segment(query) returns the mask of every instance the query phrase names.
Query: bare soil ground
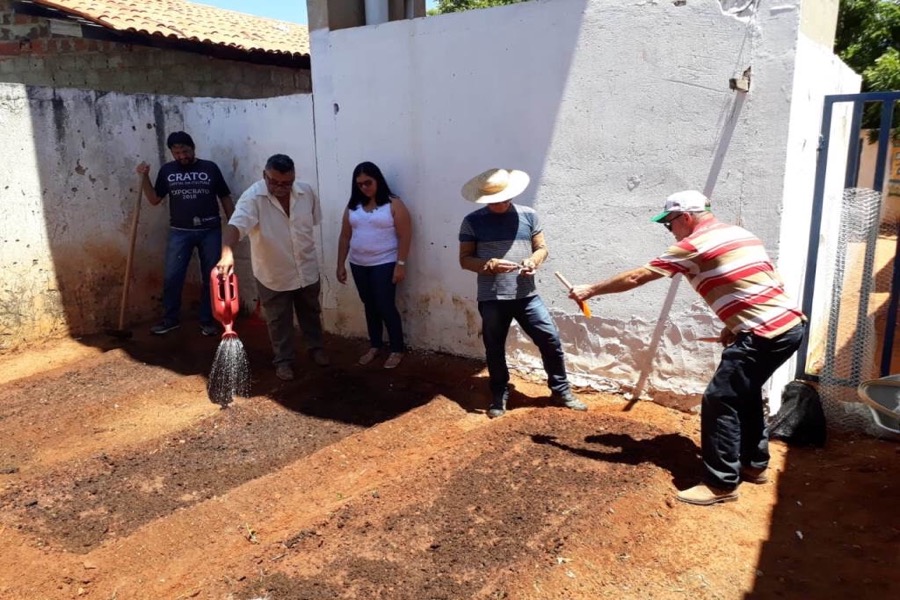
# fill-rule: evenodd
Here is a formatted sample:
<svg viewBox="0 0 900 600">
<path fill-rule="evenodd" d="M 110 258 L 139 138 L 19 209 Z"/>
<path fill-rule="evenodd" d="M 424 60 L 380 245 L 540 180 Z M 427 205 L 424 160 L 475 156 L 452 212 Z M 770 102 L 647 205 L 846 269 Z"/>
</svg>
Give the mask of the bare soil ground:
<svg viewBox="0 0 900 600">
<path fill-rule="evenodd" d="M 543 383 L 517 378 L 509 414 L 492 422 L 485 417 L 486 382 L 481 363 L 438 354 L 412 353 L 396 371 L 354 364 L 365 345 L 355 340 L 329 339 L 333 365 L 323 369 L 301 358 L 296 382 L 284 383 L 273 378 L 264 328 L 248 324 L 240 330 L 253 366 L 253 396 L 222 409 L 206 400 L 205 379 L 219 340 L 202 338 L 194 325 L 157 339 L 141 333 L 122 345 L 101 337 L 58 342 L 30 352 L 0 357 L 0 598 L 7 599 L 373 599 L 408 600 L 488 598 L 526 599 L 719 598 L 900 598 L 900 444 L 832 432 L 826 449 L 797 449 L 774 443 L 773 480 L 767 485 L 743 485 L 739 502 L 706 508 L 674 503 L 671 493 L 699 478 L 698 418 L 645 402 L 626 412 L 622 397 L 580 392 L 590 411 L 581 414 L 548 405 Z"/>
</svg>

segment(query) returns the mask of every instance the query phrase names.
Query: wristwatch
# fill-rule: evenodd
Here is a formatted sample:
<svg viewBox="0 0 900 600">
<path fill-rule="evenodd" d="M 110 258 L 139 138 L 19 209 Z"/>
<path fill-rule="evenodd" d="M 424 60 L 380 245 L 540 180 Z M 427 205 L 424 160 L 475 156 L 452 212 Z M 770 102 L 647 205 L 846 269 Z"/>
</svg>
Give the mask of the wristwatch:
<svg viewBox="0 0 900 600">
<path fill-rule="evenodd" d="M 406 262 L 402 260 L 397 260 L 396 263 L 397 265 L 404 266 L 406 265 Z"/>
</svg>

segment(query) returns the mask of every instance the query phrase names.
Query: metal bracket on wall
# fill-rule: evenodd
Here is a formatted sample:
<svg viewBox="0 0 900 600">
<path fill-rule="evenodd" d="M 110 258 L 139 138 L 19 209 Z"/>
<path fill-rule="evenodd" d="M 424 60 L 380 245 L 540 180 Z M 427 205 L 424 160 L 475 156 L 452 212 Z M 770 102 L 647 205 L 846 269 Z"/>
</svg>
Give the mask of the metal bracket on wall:
<svg viewBox="0 0 900 600">
<path fill-rule="evenodd" d="M 748 67 L 742 74 L 741 78 L 733 78 L 729 79 L 729 88 L 732 90 L 746 93 L 749 92 L 751 80 L 751 67 Z"/>
</svg>

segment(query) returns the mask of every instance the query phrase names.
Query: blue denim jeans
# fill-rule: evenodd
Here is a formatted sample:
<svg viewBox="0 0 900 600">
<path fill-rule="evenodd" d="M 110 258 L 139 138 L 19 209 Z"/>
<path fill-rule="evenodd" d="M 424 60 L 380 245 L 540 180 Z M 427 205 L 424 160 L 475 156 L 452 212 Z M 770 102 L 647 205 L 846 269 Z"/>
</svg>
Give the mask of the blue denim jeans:
<svg viewBox="0 0 900 600">
<path fill-rule="evenodd" d="M 401 317 L 395 303 L 396 287 L 392 280 L 396 263 L 392 262 L 381 265 L 367 267 L 350 263 L 352 275 L 360 297 L 364 305 L 369 340 L 372 348 L 381 348 L 383 344 L 383 329 L 387 328 L 391 352 L 404 352 L 405 348 L 403 336 Z"/>
<path fill-rule="evenodd" d="M 538 347 L 548 379 L 548 386 L 553 393 L 562 394 L 569 390 L 563 353 L 558 331 L 549 312 L 539 296 L 535 295 L 530 297 L 516 300 L 502 300 L 482 301 L 477 304 L 482 318 L 482 328 L 491 392 L 496 396 L 506 390 L 509 380 L 509 372 L 506 359 L 506 339 L 512 320 L 516 320 L 522 329 Z"/>
<path fill-rule="evenodd" d="M 740 482 L 740 467 L 767 468 L 769 459 L 768 430 L 764 414 L 762 387 L 778 367 L 791 357 L 799 347 L 806 330 L 804 322 L 771 340 L 746 332 L 739 335 L 733 344 L 724 349 L 719 365 L 703 396 L 701 410 L 701 437 L 702 455 L 705 468 L 705 483 L 718 488 L 733 489 Z"/>
<path fill-rule="evenodd" d="M 198 253 L 202 286 L 200 295 L 199 318 L 201 324 L 212 324 L 213 320 L 210 298 L 210 272 L 220 258 L 222 241 L 221 228 L 193 230 L 186 230 L 170 228 L 167 245 L 164 279 L 163 299 L 164 321 L 171 324 L 180 323 L 180 312 L 183 286 L 189 263 L 195 247 Z"/>
</svg>

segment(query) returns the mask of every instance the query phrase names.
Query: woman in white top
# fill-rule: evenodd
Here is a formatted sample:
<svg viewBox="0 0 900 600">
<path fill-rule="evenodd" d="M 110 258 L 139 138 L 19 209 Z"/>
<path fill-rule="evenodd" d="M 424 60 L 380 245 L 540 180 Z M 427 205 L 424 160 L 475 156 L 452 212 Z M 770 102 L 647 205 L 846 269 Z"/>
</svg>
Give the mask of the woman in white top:
<svg viewBox="0 0 900 600">
<path fill-rule="evenodd" d="M 362 162 L 353 171 L 351 198 L 344 212 L 338 250 L 337 280 L 344 285 L 347 279 L 345 263 L 349 256 L 352 275 L 364 307 L 371 348 L 359 360 L 359 364 L 366 365 L 374 359 L 383 345 L 383 329 L 387 328 L 390 352 L 383 368 L 395 368 L 401 361 L 405 350 L 401 319 L 395 303 L 396 287 L 405 277 L 411 238 L 411 226 L 409 213 L 400 198 L 392 194 L 379 168 L 371 162 Z"/>
</svg>

